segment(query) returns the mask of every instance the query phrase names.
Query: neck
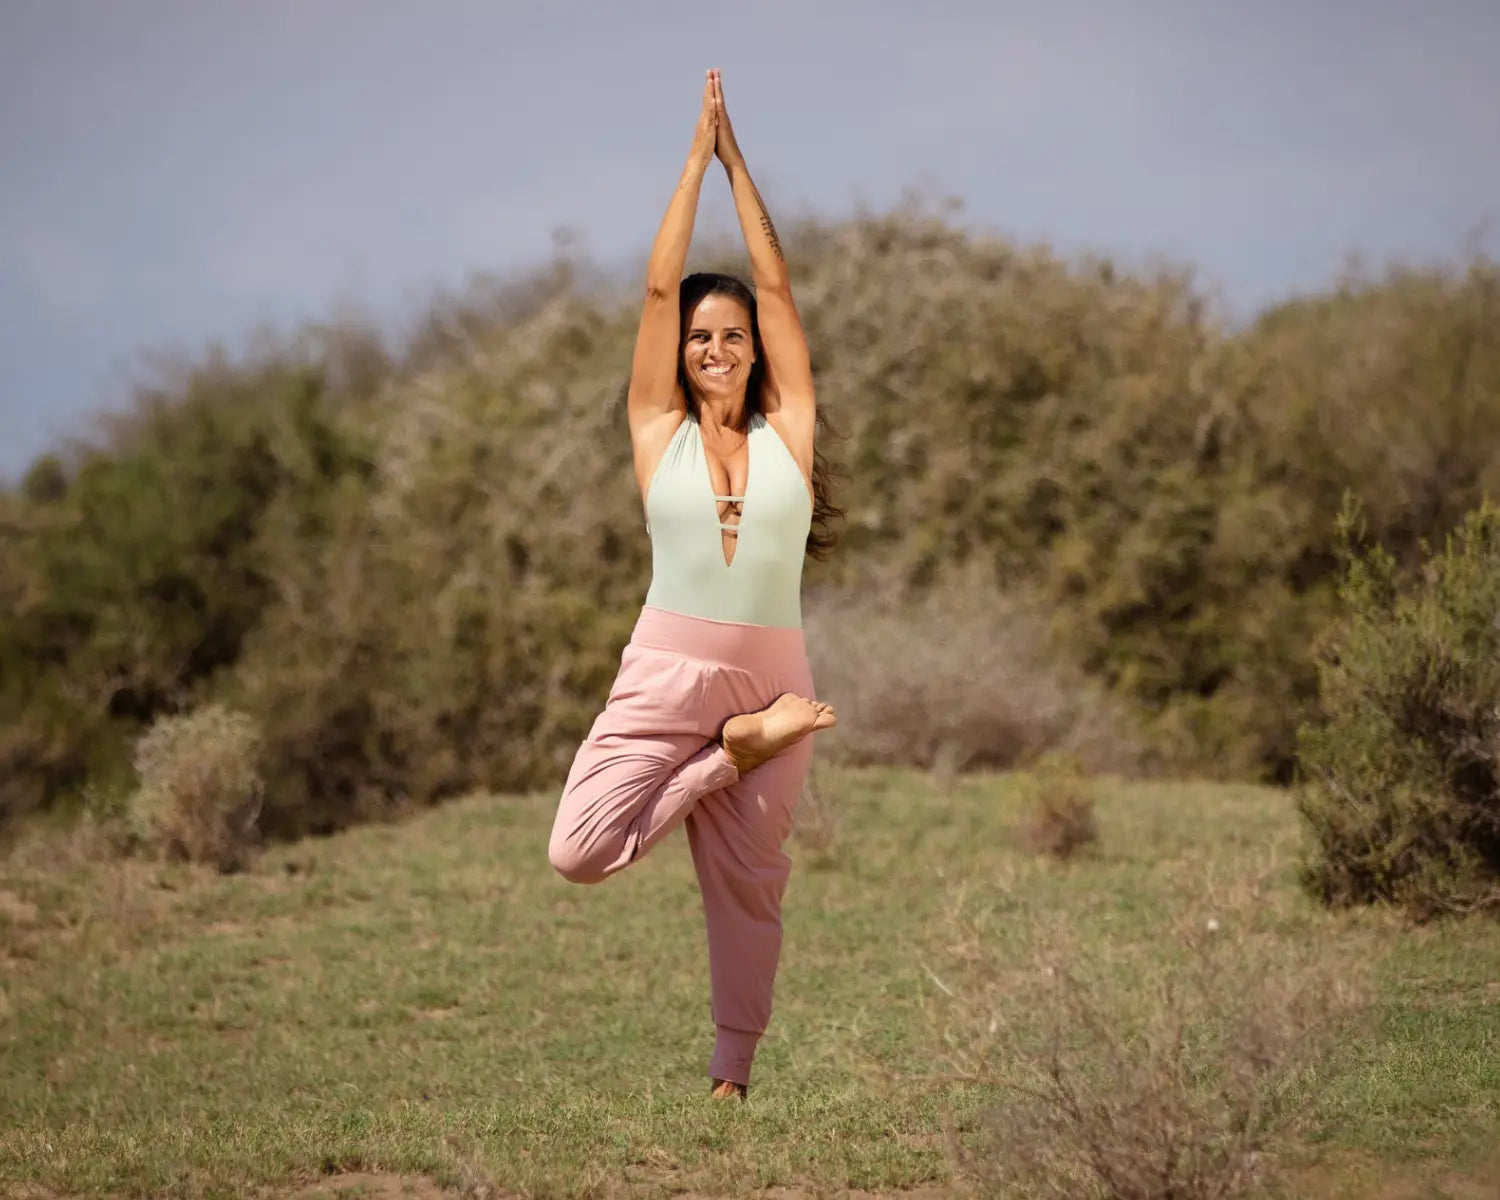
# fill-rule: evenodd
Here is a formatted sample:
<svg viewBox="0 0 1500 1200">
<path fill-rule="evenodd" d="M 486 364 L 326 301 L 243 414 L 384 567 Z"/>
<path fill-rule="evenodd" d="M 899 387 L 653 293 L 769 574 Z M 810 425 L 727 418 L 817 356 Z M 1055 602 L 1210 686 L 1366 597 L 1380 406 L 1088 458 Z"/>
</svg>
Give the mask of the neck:
<svg viewBox="0 0 1500 1200">
<path fill-rule="evenodd" d="M 747 425 L 746 396 L 742 393 L 737 396 L 727 397 L 697 397 L 697 413 L 700 426 L 712 430 L 725 429 L 742 432 Z"/>
</svg>

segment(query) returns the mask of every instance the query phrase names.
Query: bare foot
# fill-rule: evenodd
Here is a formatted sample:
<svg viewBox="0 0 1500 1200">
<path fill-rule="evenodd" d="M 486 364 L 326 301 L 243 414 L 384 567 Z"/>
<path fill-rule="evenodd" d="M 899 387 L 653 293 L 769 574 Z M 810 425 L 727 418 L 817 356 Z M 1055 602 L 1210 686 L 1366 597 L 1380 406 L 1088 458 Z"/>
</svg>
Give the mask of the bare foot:
<svg viewBox="0 0 1500 1200">
<path fill-rule="evenodd" d="M 711 1097 L 716 1100 L 747 1099 L 748 1089 L 745 1085 L 726 1080 L 714 1079 Z"/>
<path fill-rule="evenodd" d="M 788 692 L 760 712 L 737 715 L 726 722 L 720 740 L 730 761 L 742 775 L 760 765 L 816 730 L 832 727 L 837 723 L 833 707 Z"/>
</svg>

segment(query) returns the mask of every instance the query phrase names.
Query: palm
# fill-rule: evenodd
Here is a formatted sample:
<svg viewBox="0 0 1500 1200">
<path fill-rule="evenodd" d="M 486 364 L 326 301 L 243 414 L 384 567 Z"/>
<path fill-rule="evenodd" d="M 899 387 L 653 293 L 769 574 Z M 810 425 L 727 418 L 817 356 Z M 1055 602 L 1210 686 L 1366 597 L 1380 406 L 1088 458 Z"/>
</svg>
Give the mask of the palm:
<svg viewBox="0 0 1500 1200">
<path fill-rule="evenodd" d="M 702 106 L 694 135 L 692 154 L 693 159 L 705 165 L 717 150 L 717 108 L 715 100 L 713 74 L 711 71 L 706 81 Z"/>
<path fill-rule="evenodd" d="M 712 92 L 716 122 L 716 133 L 715 152 L 722 162 L 726 164 L 739 161 L 741 156 L 727 112 L 724 100 L 721 77 L 718 70 L 710 71 L 710 88 Z"/>
</svg>

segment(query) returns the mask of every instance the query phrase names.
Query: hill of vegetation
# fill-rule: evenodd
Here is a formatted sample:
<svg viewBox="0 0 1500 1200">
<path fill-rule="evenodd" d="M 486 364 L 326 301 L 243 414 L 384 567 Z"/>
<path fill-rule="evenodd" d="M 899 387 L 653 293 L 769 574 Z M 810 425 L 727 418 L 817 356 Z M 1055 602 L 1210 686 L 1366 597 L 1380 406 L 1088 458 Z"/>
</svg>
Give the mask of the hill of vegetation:
<svg viewBox="0 0 1500 1200">
<path fill-rule="evenodd" d="M 1363 508 L 1363 537 L 1407 569 L 1500 484 L 1500 269 L 1488 260 L 1351 279 L 1228 328 L 1189 272 L 1134 273 L 973 232 L 926 208 L 806 223 L 786 237 L 826 412 L 843 436 L 826 447 L 843 468 L 847 522 L 834 560 L 808 568 L 811 647 L 836 695 L 869 718 L 850 726 L 845 759 L 959 767 L 1014 765 L 1061 746 L 1098 766 L 1285 781 L 1293 769 L 1297 726 L 1317 698 L 1316 653 L 1338 605 L 1337 514 L 1346 492 Z M 0 508 L 0 817 L 102 797 L 130 783 L 133 742 L 156 719 L 217 701 L 254 721 L 267 831 L 284 834 L 340 827 L 399 804 L 481 789 L 552 788 L 604 695 L 647 584 L 648 552 L 619 403 L 639 305 L 564 259 L 544 272 L 442 301 L 399 347 L 355 326 L 312 326 L 234 357 L 214 351 L 164 374 L 84 448 L 38 460 Z M 952 702 L 889 703 L 906 660 Z"/>
</svg>

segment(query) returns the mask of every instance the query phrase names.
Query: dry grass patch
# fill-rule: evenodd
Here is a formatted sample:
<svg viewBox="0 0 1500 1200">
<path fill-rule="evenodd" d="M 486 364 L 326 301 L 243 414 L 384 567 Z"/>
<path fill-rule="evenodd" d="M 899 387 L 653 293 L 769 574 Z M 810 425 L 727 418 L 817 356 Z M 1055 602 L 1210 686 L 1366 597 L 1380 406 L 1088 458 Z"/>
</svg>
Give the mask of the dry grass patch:
<svg viewBox="0 0 1500 1200">
<path fill-rule="evenodd" d="M 1278 1155 L 1306 1131 L 1341 1050 L 1367 1010 L 1370 997 L 1364 971 L 1330 939 L 1288 944 L 1262 903 L 1176 916 L 1157 940 L 1141 946 L 1090 938 L 1054 919 L 1006 913 L 1006 921 L 1027 926 L 1025 955 L 997 954 L 991 914 L 966 920 L 952 948 L 954 984 L 937 977 L 947 999 L 946 1056 L 960 1079 L 993 1095 L 971 1130 L 954 1132 L 952 1142 L 960 1174 L 989 1192 L 1068 1200 L 1225 1200 L 1263 1193 L 1278 1181 Z"/>
</svg>

